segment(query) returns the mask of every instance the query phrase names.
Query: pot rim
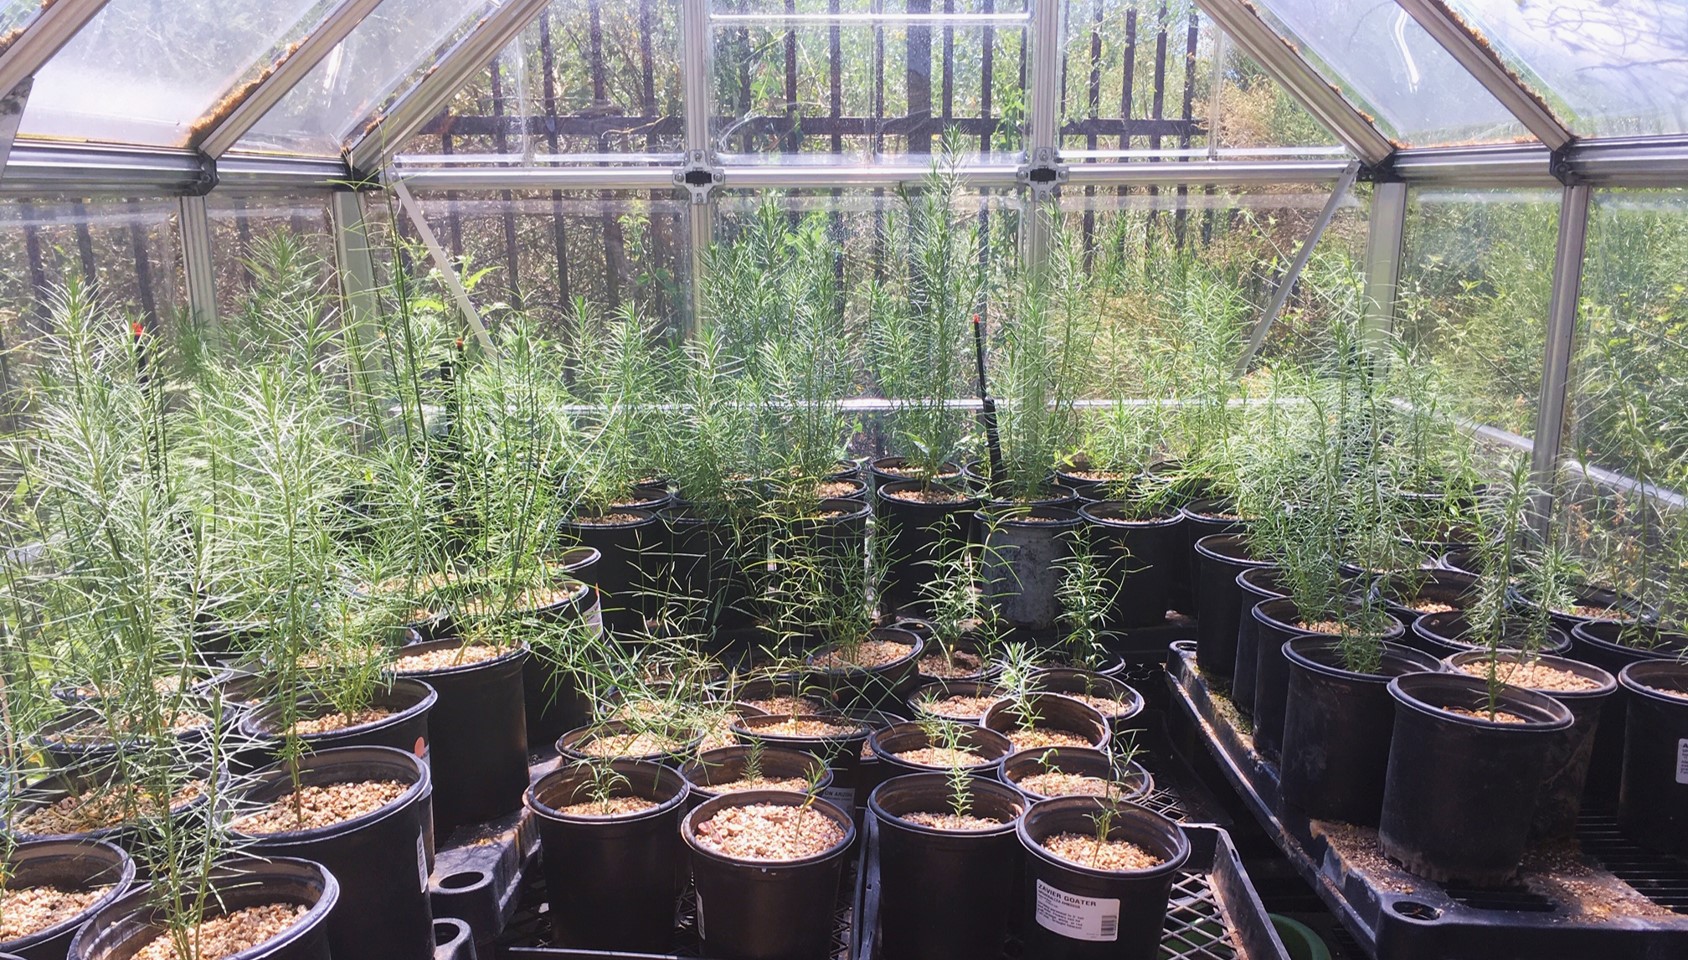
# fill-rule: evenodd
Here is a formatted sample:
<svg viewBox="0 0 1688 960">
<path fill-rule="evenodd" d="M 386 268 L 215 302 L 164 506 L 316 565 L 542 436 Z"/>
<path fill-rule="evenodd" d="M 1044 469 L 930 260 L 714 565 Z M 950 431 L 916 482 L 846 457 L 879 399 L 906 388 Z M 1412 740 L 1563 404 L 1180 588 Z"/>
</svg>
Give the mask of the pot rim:
<svg viewBox="0 0 1688 960">
<path fill-rule="evenodd" d="M 362 746 L 354 745 L 312 752 L 301 759 L 301 773 L 306 769 L 319 769 L 320 761 L 354 761 L 348 754 L 371 754 L 370 759 L 386 758 L 390 762 L 402 757 L 407 767 L 415 771 L 416 779 L 408 785 L 401 795 L 375 809 L 352 818 L 319 827 L 257 834 L 249 834 L 236 830 L 230 825 L 230 831 L 255 841 L 255 846 L 274 845 L 325 839 L 353 832 L 398 814 L 405 808 L 431 793 L 431 767 L 412 753 L 390 747 L 374 745 Z M 283 760 L 254 771 L 252 779 L 265 778 L 273 771 L 285 778 L 288 774 Z M 266 781 L 246 784 L 241 791 L 241 800 L 269 785 Z M 328 783 L 355 783 L 363 780 L 329 780 Z"/>
<path fill-rule="evenodd" d="M 625 814 L 614 814 L 607 816 L 582 816 L 566 814 L 540 800 L 538 794 L 542 786 L 571 775 L 587 771 L 591 765 L 584 761 L 572 761 L 562 764 L 536 779 L 524 790 L 522 798 L 524 807 L 536 816 L 572 824 L 625 824 L 659 817 L 685 802 L 691 792 L 691 783 L 674 766 L 636 758 L 612 758 L 608 764 L 614 772 L 625 775 L 629 767 L 636 773 L 649 773 L 659 789 L 666 775 L 678 782 L 678 788 L 672 796 L 657 802 L 652 806 Z"/>
<path fill-rule="evenodd" d="M 607 733 L 643 732 L 628 720 L 594 720 L 567 731 L 557 738 L 554 745 L 560 755 L 571 762 L 614 762 L 620 760 L 648 762 L 661 766 L 664 758 L 694 755 L 705 734 L 693 731 L 686 740 L 675 740 L 678 745 L 676 750 L 640 755 L 625 755 L 606 758 L 600 757 L 591 757 L 576 749 L 576 743 Z M 574 741 L 565 745 L 564 741 L 578 735 Z"/>
<path fill-rule="evenodd" d="M 1129 802 L 1096 797 L 1074 796 L 1053 798 L 1034 804 L 1045 816 L 1068 807 L 1114 807 L 1117 816 L 1141 820 L 1158 828 L 1167 827 L 1175 840 L 1172 850 L 1164 855 L 1162 863 L 1142 870 L 1105 870 L 1076 863 L 1056 856 L 1043 847 L 1040 838 L 1034 838 L 1027 826 L 1028 817 L 1023 815 L 1018 822 L 1016 832 L 1029 856 L 1036 857 L 1051 865 L 1085 876 L 1106 879 L 1152 877 L 1176 872 L 1184 867 L 1192 852 L 1187 835 L 1178 823 L 1145 808 Z"/>
<path fill-rule="evenodd" d="M 701 752 L 676 768 L 682 779 L 688 783 L 695 794 L 713 796 L 717 794 L 710 789 L 718 785 L 699 778 L 717 764 L 746 755 L 752 749 L 749 744 L 733 744 Z M 770 754 L 786 759 L 799 760 L 807 767 L 820 769 L 822 786 L 815 789 L 824 789 L 824 784 L 830 782 L 832 775 L 824 760 L 812 754 L 786 747 L 765 746 L 762 755 L 765 760 Z M 712 754 L 718 759 L 711 762 Z"/>
<path fill-rule="evenodd" d="M 1284 604 L 1299 611 L 1291 597 L 1283 596 L 1260 601 L 1251 607 L 1251 614 L 1258 623 L 1269 626 L 1298 638 L 1309 637 L 1333 639 L 1335 635 L 1306 630 L 1298 625 L 1286 622 L 1263 608 L 1276 605 L 1280 609 Z M 1390 625 L 1376 638 L 1381 642 L 1392 642 L 1405 636 L 1407 626 L 1393 615 L 1384 613 Z"/>
<path fill-rule="evenodd" d="M 1392 657 L 1420 668 L 1393 673 L 1364 673 L 1353 671 L 1315 659 L 1305 651 L 1309 647 L 1327 648 L 1336 645 L 1335 639 L 1321 633 L 1296 637 L 1283 643 L 1281 649 L 1284 656 L 1293 664 L 1312 672 L 1342 680 L 1383 685 L 1395 677 L 1416 673 L 1435 673 L 1441 671 L 1442 662 L 1433 656 L 1406 645 L 1384 640 L 1378 641 L 1382 648 L 1382 658 Z"/>
<path fill-rule="evenodd" d="M 1688 693 L 1688 663 L 1672 660 L 1643 660 L 1626 665 L 1618 675 L 1618 680 L 1626 690 L 1654 701 L 1671 705 L 1681 709 L 1688 709 L 1688 697 L 1674 696 L 1662 688 L 1647 682 L 1647 675 L 1659 673 L 1681 677 L 1683 691 Z"/>
<path fill-rule="evenodd" d="M 937 771 L 949 769 L 908 761 L 884 745 L 885 737 L 918 733 L 922 735 L 925 746 L 931 746 L 930 738 L 926 736 L 924 727 L 917 721 L 904 721 L 875 730 L 869 737 L 867 742 L 874 757 L 884 763 L 930 771 Z M 993 756 L 986 756 L 982 753 L 975 754 L 984 758 L 984 762 L 964 767 L 971 775 L 988 771 L 1015 752 L 1012 743 L 1000 732 L 961 720 L 952 720 L 964 729 L 966 737 L 983 739 L 986 744 L 973 744 L 981 749 L 998 747 L 1002 751 Z"/>
<path fill-rule="evenodd" d="M 725 864 L 774 870 L 812 865 L 842 856 L 855 842 L 857 832 L 852 816 L 821 796 L 770 790 L 758 790 L 717 795 L 706 800 L 686 814 L 680 825 L 681 837 L 693 854 Z M 722 809 L 731 806 L 747 806 L 764 803 L 792 806 L 808 806 L 819 810 L 844 828 L 844 836 L 833 846 L 805 857 L 789 860 L 764 860 L 733 857 L 711 849 L 699 842 L 696 837 L 696 825 Z"/>
<path fill-rule="evenodd" d="M 1592 690 L 1557 691 L 1526 687 L 1520 688 L 1544 694 L 1559 700 L 1577 700 L 1603 698 L 1615 692 L 1618 687 L 1618 680 L 1614 675 L 1600 667 L 1570 658 L 1537 652 L 1529 659 L 1542 662 L 1551 667 L 1599 682 L 1600 686 Z M 1475 649 L 1444 656 L 1442 661 L 1452 673 L 1465 673 L 1457 668 L 1463 663 L 1489 659 L 1489 650 Z M 1517 662 L 1522 659 L 1522 651 L 1501 649 L 1495 652 L 1499 659 Z"/>
<path fill-rule="evenodd" d="M 305 742 L 350 734 L 364 733 L 370 730 L 397 725 L 431 709 L 439 697 L 437 691 L 424 681 L 407 676 L 395 677 L 387 691 L 389 696 L 403 687 L 414 694 L 413 686 L 421 688 L 422 694 L 416 701 L 384 717 L 364 723 L 336 729 L 297 735 Z M 282 733 L 259 726 L 260 719 L 275 709 L 276 704 L 267 701 L 246 710 L 238 724 L 243 733 L 271 742 L 284 738 Z M 311 706 L 331 706 L 325 702 L 312 702 Z"/>
<path fill-rule="evenodd" d="M 1149 529 L 1173 526 L 1182 521 L 1182 515 L 1177 508 L 1168 506 L 1159 508 L 1159 515 L 1147 519 L 1135 520 L 1096 514 L 1097 509 L 1106 510 L 1125 502 L 1120 500 L 1091 501 L 1082 505 L 1078 511 L 1083 520 L 1102 526 L 1129 529 Z"/>
<path fill-rule="evenodd" d="M 947 789 L 950 785 L 949 778 L 941 772 L 905 773 L 887 779 L 874 788 L 867 800 L 867 809 L 881 821 L 893 823 L 899 829 L 926 836 L 953 838 L 997 838 L 1012 835 L 1031 804 L 1024 795 L 1007 784 L 977 776 L 968 777 L 968 792 L 996 793 L 1019 810 L 1013 818 L 994 827 L 974 830 L 948 830 L 913 822 L 885 808 L 881 794 L 894 783 L 903 788 L 931 786 Z M 917 809 L 904 812 L 942 813 L 943 811 Z"/>
<path fill-rule="evenodd" d="M 108 841 L 96 839 L 73 839 L 43 836 L 37 839 L 26 839 L 16 844 L 7 860 L 8 865 L 14 862 L 18 856 L 46 846 L 74 847 L 78 852 L 88 852 L 90 847 L 114 857 L 112 865 L 117 869 L 118 879 L 108 885 L 107 891 L 74 916 L 30 934 L 0 944 L 7 951 L 0 956 L 11 956 L 11 951 L 25 950 L 57 937 L 83 924 L 96 913 L 127 894 L 134 885 L 136 867 L 132 857 L 125 851 Z"/>
<path fill-rule="evenodd" d="M 1275 566 L 1271 561 L 1255 559 L 1251 556 L 1235 556 L 1220 552 L 1219 548 L 1223 546 L 1236 546 L 1242 551 L 1247 552 L 1246 540 L 1243 535 L 1238 533 L 1218 533 L 1201 537 L 1194 542 L 1193 548 L 1195 552 L 1205 558 L 1246 568 Z"/>
<path fill-rule="evenodd" d="M 1555 733 L 1571 726 L 1575 719 L 1567 707 L 1545 694 L 1506 684 L 1501 685 L 1499 695 L 1504 711 L 1518 715 L 1532 711 L 1536 717 L 1525 716 L 1524 724 L 1506 724 L 1452 712 L 1410 689 L 1430 683 L 1443 683 L 1458 687 L 1467 687 L 1471 693 L 1487 695 L 1487 684 L 1480 679 L 1466 675 L 1441 672 L 1403 675 L 1391 679 L 1387 688 L 1397 703 L 1443 722 L 1492 731 L 1538 734 Z M 1548 714 L 1552 719 L 1541 719 L 1542 714 Z"/>
<path fill-rule="evenodd" d="M 1117 758 L 1104 751 L 1088 747 L 1056 747 L 1038 751 L 1019 751 L 1003 758 L 999 765 L 999 773 L 1005 783 L 1039 802 L 1053 797 L 1036 793 L 1021 786 L 1020 781 L 1009 777 L 1008 767 L 1010 763 L 1020 762 L 1036 764 L 1039 772 L 1048 772 L 1050 764 L 1043 763 L 1043 758 L 1051 753 L 1058 754 L 1055 758 L 1057 767 L 1062 755 L 1075 755 L 1107 765 L 1109 769 L 1124 777 L 1136 775 L 1140 789 L 1119 799 L 1134 802 L 1153 792 L 1154 786 L 1153 773 L 1135 759 Z"/>
<path fill-rule="evenodd" d="M 877 674 L 894 672 L 917 661 L 924 653 L 925 641 L 912 631 L 892 626 L 876 626 L 869 629 L 866 639 L 881 639 L 909 646 L 909 653 L 891 662 L 870 667 L 849 665 L 823 668 L 814 665 L 814 661 L 834 649 L 836 644 L 826 646 L 805 657 L 804 662 L 806 671 L 817 676 L 835 677 L 859 674 Z M 886 634 L 894 634 L 898 636 L 881 636 Z"/>
<path fill-rule="evenodd" d="M 609 523 L 580 523 L 573 517 L 563 519 L 557 522 L 559 527 L 575 530 L 584 529 L 626 529 L 655 523 L 659 518 L 658 510 L 662 501 L 647 501 L 660 504 L 655 510 L 640 507 L 610 508 L 612 514 L 625 514 L 635 516 L 634 520 Z"/>
<path fill-rule="evenodd" d="M 1029 693 L 1027 700 L 1040 700 L 1044 698 L 1056 698 L 1085 714 L 1085 720 L 1095 722 L 1097 733 L 1090 746 L 1099 749 L 1111 742 L 1111 728 L 1106 717 L 1082 701 L 1057 693 L 1040 691 Z M 1004 697 L 999 699 L 988 708 L 980 720 L 980 725 L 991 729 L 990 720 L 1000 709 L 1006 712 L 1013 702 L 1013 697 Z M 1070 733 L 1083 734 L 1080 730 L 1065 730 Z M 1064 729 L 1059 726 L 1053 729 Z"/>
<path fill-rule="evenodd" d="M 393 671 L 395 676 L 417 678 L 458 676 L 471 673 L 486 672 L 511 665 L 527 655 L 529 651 L 526 641 L 521 641 L 509 650 L 494 657 L 472 662 L 416 671 Z M 402 653 L 409 653 L 421 650 L 444 649 L 471 645 L 474 641 L 460 637 L 452 637 L 408 645 L 402 649 Z"/>
</svg>

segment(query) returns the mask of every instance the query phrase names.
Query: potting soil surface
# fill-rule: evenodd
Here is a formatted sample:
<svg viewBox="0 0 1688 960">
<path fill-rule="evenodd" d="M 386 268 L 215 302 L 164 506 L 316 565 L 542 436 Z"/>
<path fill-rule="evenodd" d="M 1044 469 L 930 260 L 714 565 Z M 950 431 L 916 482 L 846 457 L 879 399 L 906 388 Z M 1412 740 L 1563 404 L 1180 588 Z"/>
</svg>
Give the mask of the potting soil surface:
<svg viewBox="0 0 1688 960">
<path fill-rule="evenodd" d="M 1094 747 L 1093 741 L 1089 738 L 1067 731 L 1038 727 L 1020 729 L 1006 734 L 1016 751 L 1057 747 Z"/>
<path fill-rule="evenodd" d="M 344 822 L 377 810 L 402 796 L 409 787 L 400 781 L 383 780 L 307 785 L 277 798 L 264 809 L 238 818 L 229 825 L 232 830 L 249 835 L 260 835 L 316 829 Z"/>
<path fill-rule="evenodd" d="M 1076 796 L 1106 796 L 1115 786 L 1103 778 L 1053 771 L 1024 776 L 1015 783 L 1025 790 L 1043 797 Z"/>
<path fill-rule="evenodd" d="M 860 668 L 873 668 L 889 665 L 909 656 L 912 648 L 909 644 L 883 640 L 865 640 L 855 645 L 848 655 L 840 648 L 827 651 L 824 655 L 815 658 L 814 665 L 822 669 Z"/>
<path fill-rule="evenodd" d="M 987 830 L 1002 826 L 1002 821 L 992 818 L 969 815 L 961 815 L 951 812 L 938 813 L 924 812 L 914 812 L 898 816 L 901 820 L 938 830 L 961 832 L 967 832 Z"/>
<path fill-rule="evenodd" d="M 376 722 L 392 715 L 393 710 L 377 707 L 360 709 L 349 715 L 343 712 L 332 712 L 309 718 L 302 718 L 294 724 L 294 733 L 300 735 L 314 734 L 360 726 Z"/>
<path fill-rule="evenodd" d="M 951 651 L 948 656 L 941 653 L 927 654 L 920 659 L 918 669 L 921 674 L 935 678 L 948 679 L 977 675 L 983 663 L 978 656 L 964 651 Z"/>
<path fill-rule="evenodd" d="M 1074 833 L 1062 833 L 1043 839 L 1042 846 L 1058 858 L 1094 869 L 1113 871 L 1141 871 L 1158 865 L 1164 861 L 1134 844 L 1121 840 L 1098 841 L 1094 835 Z"/>
<path fill-rule="evenodd" d="M 306 907 L 296 904 L 267 904 L 237 910 L 197 924 L 190 935 L 197 954 L 192 960 L 221 960 L 269 941 L 299 920 L 306 913 Z M 133 955 L 132 960 L 183 960 L 169 936 L 159 936 Z"/>
<path fill-rule="evenodd" d="M 1558 692 L 1570 692 L 1594 690 L 1601 685 L 1593 679 L 1579 675 L 1571 671 L 1557 668 L 1536 661 L 1522 662 L 1501 661 L 1495 664 L 1496 675 L 1501 682 L 1532 690 Z M 1460 664 L 1458 669 L 1468 676 L 1487 677 L 1490 664 L 1485 659 Z"/>
<path fill-rule="evenodd" d="M 764 803 L 725 807 L 695 826 L 698 843 L 712 850 L 735 859 L 758 861 L 790 861 L 816 855 L 832 848 L 845 838 L 845 830 L 831 816 L 806 806 Z"/>
<path fill-rule="evenodd" d="M 0 889 L 0 943 L 5 943 L 28 936 L 73 918 L 84 911 L 109 890 L 106 885 L 69 891 L 49 884 L 28 887 Z"/>
<path fill-rule="evenodd" d="M 37 808 L 18 818 L 11 824 L 12 830 L 20 836 L 47 836 L 73 834 L 113 827 L 128 819 L 151 803 L 147 794 L 133 785 L 123 787 L 109 785 L 63 797 L 53 803 Z M 172 809 L 195 799 L 204 787 L 204 782 L 196 780 L 184 786 L 171 800 Z"/>
<path fill-rule="evenodd" d="M 939 699 L 923 699 L 916 704 L 923 712 L 947 718 L 977 721 L 1001 697 L 956 695 Z"/>
<path fill-rule="evenodd" d="M 910 763 L 928 767 L 943 768 L 980 766 L 992 762 L 991 758 L 987 758 L 967 749 L 928 746 L 894 753 L 897 757 Z"/>
<path fill-rule="evenodd" d="M 447 646 L 409 655 L 401 654 L 395 663 L 394 670 L 400 674 L 420 673 L 467 665 L 494 659 L 504 652 L 497 648 L 481 644 L 464 644 L 459 646 Z"/>
</svg>

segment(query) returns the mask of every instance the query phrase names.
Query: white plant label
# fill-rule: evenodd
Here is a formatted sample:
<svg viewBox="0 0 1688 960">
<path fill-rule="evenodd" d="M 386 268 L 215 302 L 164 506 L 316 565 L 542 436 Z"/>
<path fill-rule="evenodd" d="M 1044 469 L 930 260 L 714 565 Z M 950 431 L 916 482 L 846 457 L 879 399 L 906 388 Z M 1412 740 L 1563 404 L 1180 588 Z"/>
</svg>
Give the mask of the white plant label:
<svg viewBox="0 0 1688 960">
<path fill-rule="evenodd" d="M 429 876 L 427 865 L 427 859 L 424 839 L 424 835 L 419 832 L 417 836 L 416 850 L 417 854 L 417 863 L 422 891 L 427 893 Z"/>
<path fill-rule="evenodd" d="M 1120 911 L 1120 900 L 1111 898 L 1093 898 L 1074 895 L 1049 885 L 1040 879 L 1036 883 L 1036 920 L 1043 927 L 1071 939 L 1110 942 L 1117 940 Z"/>
<path fill-rule="evenodd" d="M 1676 768 L 1676 784 L 1688 784 L 1688 738 L 1679 739 Z"/>
<path fill-rule="evenodd" d="M 847 813 L 852 812 L 855 798 L 855 790 L 853 786 L 846 787 L 830 786 L 820 793 L 822 798 L 834 804 Z"/>
</svg>

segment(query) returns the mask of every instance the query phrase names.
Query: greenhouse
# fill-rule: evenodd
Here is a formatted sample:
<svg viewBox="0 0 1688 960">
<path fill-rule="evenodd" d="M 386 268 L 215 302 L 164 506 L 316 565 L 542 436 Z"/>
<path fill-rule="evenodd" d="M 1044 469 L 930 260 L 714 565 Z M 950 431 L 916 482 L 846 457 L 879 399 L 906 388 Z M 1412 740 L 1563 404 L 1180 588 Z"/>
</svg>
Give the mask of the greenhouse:
<svg viewBox="0 0 1688 960">
<path fill-rule="evenodd" d="M 0 0 L 0 491 L 0 960 L 383 960 L 638 957 L 713 960 L 1584 960 L 1688 958 L 1688 600 L 1688 183 L 1688 15 L 1661 0 Z"/>
</svg>

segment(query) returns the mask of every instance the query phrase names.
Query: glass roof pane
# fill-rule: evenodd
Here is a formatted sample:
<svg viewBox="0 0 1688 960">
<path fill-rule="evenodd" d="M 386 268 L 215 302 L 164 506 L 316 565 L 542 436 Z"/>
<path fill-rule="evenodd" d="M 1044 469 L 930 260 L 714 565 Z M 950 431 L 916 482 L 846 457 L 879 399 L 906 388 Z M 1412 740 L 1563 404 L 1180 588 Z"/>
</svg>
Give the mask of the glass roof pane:
<svg viewBox="0 0 1688 960">
<path fill-rule="evenodd" d="M 0 48 L 9 47 L 17 32 L 44 7 L 42 0 L 3 0 L 0 4 Z"/>
<path fill-rule="evenodd" d="M 1454 0 L 1449 5 L 1495 47 L 1505 62 L 1541 95 L 1574 132 L 1585 137 L 1688 133 L 1688 12 L 1680 0 L 1512 0 L 1506 3 Z"/>
<path fill-rule="evenodd" d="M 259 75 L 288 45 L 303 36 L 332 4 L 327 0 L 180 0 L 162 5 L 155 0 L 112 0 L 39 71 L 19 129 L 22 135 L 163 146 L 185 145 L 195 121 L 208 114 L 225 95 Z"/>
<path fill-rule="evenodd" d="M 1262 0 L 1256 6 L 1266 21 L 1302 52 L 1327 81 L 1337 86 L 1356 106 L 1373 116 L 1381 133 L 1404 145 L 1444 145 L 1506 141 L 1529 136 L 1528 131 L 1401 8 L 1391 0 Z"/>
<path fill-rule="evenodd" d="M 336 156 L 343 150 L 345 139 L 437 63 L 440 55 L 497 4 L 494 0 L 384 0 L 239 142 L 238 150 Z"/>
</svg>

